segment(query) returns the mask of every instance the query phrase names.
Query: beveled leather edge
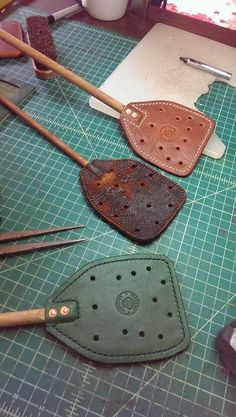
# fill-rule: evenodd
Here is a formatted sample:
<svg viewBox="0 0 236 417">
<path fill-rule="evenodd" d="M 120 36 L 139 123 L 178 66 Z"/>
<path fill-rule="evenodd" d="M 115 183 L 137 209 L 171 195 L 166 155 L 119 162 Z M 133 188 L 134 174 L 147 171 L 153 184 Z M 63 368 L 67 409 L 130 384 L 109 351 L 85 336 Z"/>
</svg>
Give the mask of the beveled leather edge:
<svg viewBox="0 0 236 417">
<path fill-rule="evenodd" d="M 54 303 L 59 301 L 56 298 L 60 296 L 66 288 L 68 288 L 74 281 L 78 279 L 95 266 L 106 263 L 119 262 L 137 259 L 141 261 L 148 259 L 153 259 L 165 262 L 168 266 L 170 272 L 170 276 L 178 310 L 179 312 L 179 318 L 183 332 L 183 339 L 178 344 L 158 353 L 157 352 L 153 352 L 141 354 L 120 355 L 108 355 L 95 352 L 81 345 L 76 341 L 64 334 L 60 329 L 60 324 L 46 324 L 46 330 L 67 345 L 67 340 L 69 340 L 70 345 L 72 345 L 74 350 L 85 357 L 101 363 L 124 363 L 141 362 L 149 360 L 155 360 L 167 358 L 186 349 L 191 340 L 191 336 L 187 321 L 186 315 L 178 281 L 173 263 L 167 256 L 154 254 L 150 255 L 144 254 L 137 254 L 133 255 L 123 255 L 115 257 L 108 257 L 97 260 L 85 265 L 72 275 L 70 279 L 65 282 L 65 284 L 55 291 L 48 299 L 48 303 Z"/>
</svg>

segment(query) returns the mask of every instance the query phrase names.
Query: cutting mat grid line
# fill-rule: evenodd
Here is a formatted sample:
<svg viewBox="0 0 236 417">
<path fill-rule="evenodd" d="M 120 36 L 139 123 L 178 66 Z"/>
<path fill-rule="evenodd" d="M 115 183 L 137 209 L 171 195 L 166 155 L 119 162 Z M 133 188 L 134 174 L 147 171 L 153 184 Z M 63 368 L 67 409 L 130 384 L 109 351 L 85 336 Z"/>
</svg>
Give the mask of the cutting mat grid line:
<svg viewBox="0 0 236 417">
<path fill-rule="evenodd" d="M 227 147 L 224 157 L 219 160 L 202 157 L 193 173 L 188 178 L 177 178 L 165 173 L 169 177 L 176 180 L 187 191 L 187 202 L 175 219 L 159 239 L 144 247 L 131 242 L 99 219 L 86 203 L 78 178 L 81 168 L 37 134 L 11 115 L 1 123 L 1 141 L 0 204 L 1 230 L 25 229 L 81 223 L 87 225 L 84 229 L 64 233 L 63 237 L 87 237 L 88 241 L 80 245 L 1 260 L 0 277 L 0 306 L 3 311 L 43 306 L 48 295 L 81 266 L 96 259 L 128 253 L 160 253 L 168 256 L 174 261 L 192 335 L 192 341 L 187 350 L 178 356 L 165 361 L 129 366 L 102 367 L 86 361 L 47 335 L 41 327 L 3 330 L 0 341 L 0 417 L 75 417 L 173 417 L 236 417 L 235 393 L 236 381 L 222 367 L 218 360 L 214 346 L 216 333 L 228 322 L 235 318 L 236 307 L 235 254 L 235 183 L 236 90 L 224 83 L 217 82 L 209 86 L 209 92 L 198 100 L 197 107 L 217 121 L 217 132 Z M 130 158 L 139 159 L 132 153 L 116 120 L 92 110 L 89 106 L 87 94 L 59 77 L 48 82 L 35 79 L 30 60 L 24 57 L 19 60 L 1 60 L 0 68 L 11 76 L 34 85 L 37 91 L 23 101 L 22 108 L 88 159 Z M 64 20 L 53 25 L 52 30 L 58 54 L 58 61 L 99 87 L 136 44 L 136 40 L 87 26 L 78 22 Z M 14 14 L 15 19 L 24 22 L 26 16 L 34 14 L 27 6 Z"/>
</svg>

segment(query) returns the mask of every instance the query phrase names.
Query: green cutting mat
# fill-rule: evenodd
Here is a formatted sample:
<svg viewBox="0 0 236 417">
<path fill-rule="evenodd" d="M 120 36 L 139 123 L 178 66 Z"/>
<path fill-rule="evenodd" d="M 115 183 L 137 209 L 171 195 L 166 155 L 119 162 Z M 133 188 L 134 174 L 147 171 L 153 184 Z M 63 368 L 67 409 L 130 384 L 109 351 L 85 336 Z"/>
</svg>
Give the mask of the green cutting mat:
<svg viewBox="0 0 236 417">
<path fill-rule="evenodd" d="M 11 115 L 1 125 L 0 147 L 1 168 L 0 175 L 1 231 L 47 227 L 82 223 L 86 226 L 83 230 L 64 233 L 65 238 L 82 236 L 88 239 L 86 243 L 61 249 L 2 259 L 0 273 L 0 307 L 2 311 L 41 307 L 49 294 L 81 266 L 90 261 L 107 256 L 142 252 L 168 255 L 175 263 L 192 336 L 192 341 L 187 351 L 169 360 L 132 366 L 99 366 L 83 359 L 46 334 L 41 326 L 2 330 L 0 338 L 0 417 L 235 417 L 236 413 L 236 381 L 219 363 L 214 346 L 216 333 L 225 325 L 236 317 L 236 288 L 234 255 L 235 233 L 233 211 L 235 192 L 236 91 L 222 83 L 214 83 L 209 92 L 198 101 L 198 108 L 217 120 L 217 132 L 227 146 L 223 159 L 215 160 L 203 156 L 191 176 L 184 178 L 173 178 L 183 186 L 187 193 L 187 201 L 181 211 L 161 237 L 151 244 L 141 247 L 131 242 L 98 218 L 87 205 L 78 180 L 80 167 Z M 17 60 L 1 60 L 0 66 L 10 75 L 35 85 L 37 93 L 24 101 L 22 108 L 87 158 L 136 158 L 128 146 L 116 120 L 96 112 L 89 107 L 88 95 L 61 78 L 45 82 L 35 78 L 29 58 Z M 59 57 L 58 61 L 99 86 L 136 44 L 136 40 L 103 31 L 76 22 L 62 21 L 53 26 L 53 34 Z M 13 16 L 24 23 L 24 16 L 34 13 L 27 8 Z"/>
</svg>

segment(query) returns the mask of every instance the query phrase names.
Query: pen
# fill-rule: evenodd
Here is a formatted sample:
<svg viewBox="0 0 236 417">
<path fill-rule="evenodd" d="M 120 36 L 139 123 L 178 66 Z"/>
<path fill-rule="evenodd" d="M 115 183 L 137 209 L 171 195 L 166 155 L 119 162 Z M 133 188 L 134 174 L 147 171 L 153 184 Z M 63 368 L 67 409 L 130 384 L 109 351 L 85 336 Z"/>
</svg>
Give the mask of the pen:
<svg viewBox="0 0 236 417">
<path fill-rule="evenodd" d="M 199 69 L 225 79 L 226 80 L 230 80 L 232 74 L 226 71 L 220 69 L 201 62 L 191 58 L 187 57 L 180 57 L 179 59 L 186 63 L 186 64 L 198 69 Z"/>
</svg>

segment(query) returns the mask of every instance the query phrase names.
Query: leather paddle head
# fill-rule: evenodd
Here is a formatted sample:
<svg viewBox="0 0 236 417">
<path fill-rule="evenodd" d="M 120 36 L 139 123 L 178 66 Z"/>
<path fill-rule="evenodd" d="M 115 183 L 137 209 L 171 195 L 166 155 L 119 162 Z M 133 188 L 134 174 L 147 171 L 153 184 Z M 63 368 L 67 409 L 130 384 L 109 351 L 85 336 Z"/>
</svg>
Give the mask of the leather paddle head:
<svg viewBox="0 0 236 417">
<path fill-rule="evenodd" d="M 120 121 L 132 149 L 141 157 L 156 166 L 166 171 L 179 176 L 186 176 L 191 173 L 202 153 L 214 129 L 215 125 L 214 121 L 206 115 L 182 105 L 173 102 L 165 101 L 146 101 L 148 102 L 132 103 L 128 104 L 124 109 L 121 115 Z"/>
<path fill-rule="evenodd" d="M 96 160 L 91 162 L 81 171 L 80 176 L 83 187 L 88 200 L 94 209 L 111 225 L 130 238 L 141 243 L 146 243 L 151 241 L 158 237 L 173 219 L 178 212 L 185 201 L 186 197 L 184 190 L 176 183 L 160 174 L 150 167 L 140 162 L 128 159 L 120 159 L 116 160 Z"/>
<path fill-rule="evenodd" d="M 136 254 L 102 259 L 88 264 L 81 268 L 54 293 L 48 300 L 47 311 L 58 310 L 67 312 L 66 318 L 63 323 L 63 317 L 59 319 L 47 317 L 46 330 L 71 348 L 87 358 L 100 362 L 109 363 L 123 363 L 162 359 L 172 356 L 185 349 L 191 340 L 180 292 L 176 276 L 172 262 L 167 257 L 158 255 Z"/>
</svg>

